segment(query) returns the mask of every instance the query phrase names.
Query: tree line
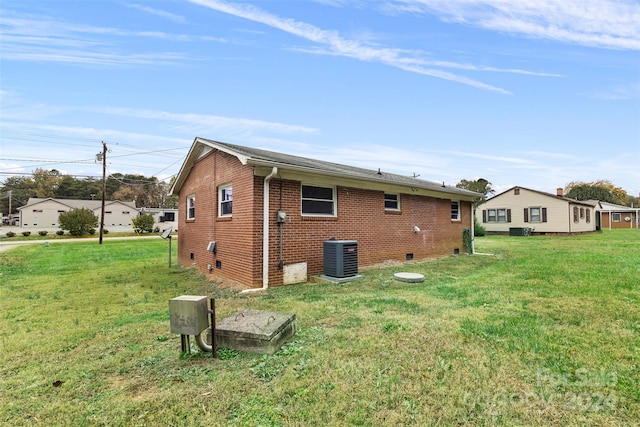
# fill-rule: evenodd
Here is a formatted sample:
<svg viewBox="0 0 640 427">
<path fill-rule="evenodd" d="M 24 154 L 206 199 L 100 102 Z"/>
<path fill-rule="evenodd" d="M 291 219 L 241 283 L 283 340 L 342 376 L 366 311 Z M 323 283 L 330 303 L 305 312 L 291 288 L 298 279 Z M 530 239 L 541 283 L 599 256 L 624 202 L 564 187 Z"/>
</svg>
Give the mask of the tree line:
<svg viewBox="0 0 640 427">
<path fill-rule="evenodd" d="M 29 198 L 49 198 L 91 200 L 101 200 L 103 183 L 101 179 L 89 177 L 81 178 L 63 174 L 56 170 L 36 169 L 31 175 L 19 176 L 9 176 L 0 186 L 0 211 L 5 215 L 9 214 L 9 204 L 11 200 L 11 213 L 17 213 L 17 208 L 26 204 Z M 105 180 L 105 200 L 116 200 L 134 202 L 139 207 L 177 208 L 177 197 L 168 195 L 171 184 L 159 180 L 155 177 L 146 177 L 142 175 L 114 173 L 107 176 Z"/>
</svg>

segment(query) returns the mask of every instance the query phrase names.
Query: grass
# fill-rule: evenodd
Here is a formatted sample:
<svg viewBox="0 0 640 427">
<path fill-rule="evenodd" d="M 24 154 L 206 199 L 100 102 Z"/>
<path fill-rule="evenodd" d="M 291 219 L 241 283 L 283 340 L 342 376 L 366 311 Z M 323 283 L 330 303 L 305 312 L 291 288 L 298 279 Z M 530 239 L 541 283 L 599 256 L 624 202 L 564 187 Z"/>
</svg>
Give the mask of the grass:
<svg viewBox="0 0 640 427">
<path fill-rule="evenodd" d="M 615 230 L 579 236 L 489 237 L 476 239 L 476 251 L 494 255 L 458 256 L 402 266 L 362 271 L 364 279 L 340 285 L 315 283 L 274 288 L 265 293 L 237 294 L 217 287 L 189 269 L 167 266 L 166 242 L 160 239 L 70 243 L 24 246 L 0 253 L 0 424 L 27 425 L 345 425 L 634 425 L 640 417 L 640 243 L 637 230 Z M 169 332 L 168 299 L 184 294 L 217 296 L 217 318 L 227 317 L 243 307 L 296 313 L 299 329 L 295 337 L 274 355 L 252 355 L 220 348 L 217 360 L 194 349 L 190 355 L 180 356 L 180 338 Z M 427 276 L 424 283 L 410 284 L 393 280 L 394 271 L 420 272 Z"/>
</svg>

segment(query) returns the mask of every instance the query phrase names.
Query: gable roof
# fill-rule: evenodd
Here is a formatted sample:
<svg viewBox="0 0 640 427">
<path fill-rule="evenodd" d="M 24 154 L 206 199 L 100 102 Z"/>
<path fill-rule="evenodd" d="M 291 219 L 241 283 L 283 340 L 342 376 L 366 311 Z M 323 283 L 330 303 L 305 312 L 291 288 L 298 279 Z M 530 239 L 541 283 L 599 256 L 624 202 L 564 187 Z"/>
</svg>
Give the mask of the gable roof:
<svg viewBox="0 0 640 427">
<path fill-rule="evenodd" d="M 482 197 L 480 193 L 441 184 L 412 177 L 361 168 L 330 162 L 232 144 L 196 137 L 171 190 L 171 194 L 178 192 L 184 183 L 193 165 L 201 155 L 209 149 L 216 149 L 237 157 L 242 164 L 258 167 L 276 167 L 280 169 L 308 173 L 321 176 L 345 178 L 364 182 L 395 185 L 410 188 L 418 188 L 441 194 L 443 198 L 451 198 L 451 196 L 470 201 Z"/>
<path fill-rule="evenodd" d="M 486 201 L 489 201 L 497 198 L 516 189 L 521 189 L 525 190 L 546 196 L 558 200 L 562 200 L 569 203 L 587 206 L 592 207 L 597 207 L 599 202 L 595 200 L 590 200 L 580 201 L 578 200 L 541 191 L 527 188 L 520 186 L 513 186 L 507 190 L 490 198 Z"/>
<path fill-rule="evenodd" d="M 46 202 L 51 201 L 72 209 L 81 208 L 86 208 L 92 210 L 101 209 L 101 200 L 92 200 L 70 199 L 44 198 L 29 198 L 26 205 L 25 205 L 17 209 L 22 209 Z M 133 202 L 125 202 L 117 200 L 115 201 L 105 201 L 105 206 L 108 206 L 116 204 L 120 204 L 137 211 L 138 209 Z"/>
</svg>

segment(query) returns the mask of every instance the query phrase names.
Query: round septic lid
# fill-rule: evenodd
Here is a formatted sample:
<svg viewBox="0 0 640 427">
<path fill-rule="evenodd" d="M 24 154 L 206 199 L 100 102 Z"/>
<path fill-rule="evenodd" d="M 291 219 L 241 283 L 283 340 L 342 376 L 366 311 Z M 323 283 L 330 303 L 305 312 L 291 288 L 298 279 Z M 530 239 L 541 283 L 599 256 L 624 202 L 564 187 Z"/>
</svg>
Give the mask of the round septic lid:
<svg viewBox="0 0 640 427">
<path fill-rule="evenodd" d="M 424 275 L 418 273 L 400 272 L 394 274 L 394 278 L 400 281 L 412 283 L 424 282 Z"/>
</svg>

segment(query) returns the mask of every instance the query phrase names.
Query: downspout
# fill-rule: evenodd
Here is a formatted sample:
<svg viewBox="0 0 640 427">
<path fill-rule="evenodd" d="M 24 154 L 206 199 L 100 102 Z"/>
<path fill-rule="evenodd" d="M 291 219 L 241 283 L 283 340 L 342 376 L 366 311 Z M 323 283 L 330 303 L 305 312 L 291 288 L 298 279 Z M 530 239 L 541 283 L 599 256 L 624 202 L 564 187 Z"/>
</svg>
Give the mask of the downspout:
<svg viewBox="0 0 640 427">
<path fill-rule="evenodd" d="M 269 280 L 269 211 L 270 199 L 269 194 L 270 180 L 278 173 L 278 168 L 274 166 L 270 174 L 266 176 L 264 180 L 263 201 L 263 285 L 262 289 L 267 289 Z"/>
<path fill-rule="evenodd" d="M 475 213 L 476 209 L 475 202 L 471 202 L 470 205 L 471 214 L 470 217 L 471 217 L 470 232 L 471 239 L 470 246 L 470 255 L 473 255 L 475 251 L 475 239 L 474 232 L 475 220 L 474 222 L 475 217 Z"/>
</svg>

